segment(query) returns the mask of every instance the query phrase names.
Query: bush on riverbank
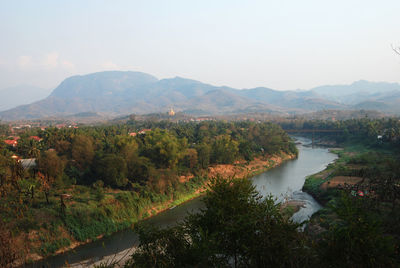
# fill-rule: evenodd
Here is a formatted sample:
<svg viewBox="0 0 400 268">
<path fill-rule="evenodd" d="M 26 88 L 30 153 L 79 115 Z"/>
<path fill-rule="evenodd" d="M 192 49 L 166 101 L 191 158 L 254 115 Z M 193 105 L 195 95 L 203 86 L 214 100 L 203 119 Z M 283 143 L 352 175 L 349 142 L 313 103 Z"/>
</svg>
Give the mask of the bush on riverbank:
<svg viewBox="0 0 400 268">
<path fill-rule="evenodd" d="M 400 260 L 395 252 L 399 250 L 400 242 L 400 229 L 399 225 L 400 213 L 392 208 L 398 204 L 400 195 L 393 195 L 397 188 L 396 184 L 400 174 L 398 167 L 398 157 L 393 149 L 389 150 L 381 148 L 377 149 L 364 145 L 364 147 L 357 145 L 338 151 L 339 159 L 322 171 L 307 178 L 303 189 L 315 197 L 318 201 L 325 203 L 326 207 L 314 215 L 307 229 L 317 242 L 322 261 L 325 266 L 332 265 L 336 267 L 353 266 L 368 267 L 394 267 L 399 264 Z M 348 184 L 343 183 L 340 187 L 335 186 L 322 188 L 321 185 L 337 179 L 337 178 L 348 179 Z M 350 178 L 361 178 L 356 182 Z"/>
<path fill-rule="evenodd" d="M 330 215 L 331 220 L 326 222 L 325 228 L 327 228 L 326 232 L 322 234 L 322 239 L 320 239 L 317 247 L 323 266 L 340 267 L 396 267 L 399 263 L 396 254 L 396 245 L 392 236 L 388 235 L 382 227 L 382 221 L 381 217 L 369 208 L 365 206 L 364 200 L 342 193 L 341 196 L 331 203 L 329 210 L 325 215 Z"/>
<path fill-rule="evenodd" d="M 295 224 L 281 213 L 280 204 L 276 204 L 273 197 L 262 198 L 249 180 L 226 180 L 218 178 L 212 181 L 210 189 L 202 200 L 206 207 L 198 213 L 188 216 L 184 222 L 175 227 L 159 230 L 143 226 L 140 230 L 140 245 L 125 267 L 243 267 L 302 267 L 312 265 L 314 260 L 311 248 L 307 246 L 303 235 L 297 231 L 299 224 Z"/>
</svg>

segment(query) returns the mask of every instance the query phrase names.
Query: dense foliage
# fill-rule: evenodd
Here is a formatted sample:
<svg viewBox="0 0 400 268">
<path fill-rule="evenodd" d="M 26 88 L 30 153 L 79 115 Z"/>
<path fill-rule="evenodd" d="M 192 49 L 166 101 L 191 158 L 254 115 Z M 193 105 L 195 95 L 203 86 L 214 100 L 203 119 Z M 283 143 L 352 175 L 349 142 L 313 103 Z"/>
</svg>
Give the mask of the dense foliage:
<svg viewBox="0 0 400 268">
<path fill-rule="evenodd" d="M 43 255 L 52 253 L 60 247 L 70 243 L 66 235 L 60 236 L 65 228 L 75 240 L 83 241 L 114 232 L 155 213 L 154 206 L 162 207 L 164 203 L 178 202 L 182 198 L 189 198 L 206 183 L 208 165 L 250 161 L 255 157 L 263 157 L 274 154 L 297 154 L 297 149 L 286 133 L 277 124 L 241 122 L 234 123 L 218 122 L 182 123 L 160 122 L 156 123 L 132 121 L 123 125 L 85 126 L 65 128 L 50 127 L 43 130 L 36 128 L 10 131 L 7 127 L 0 128 L 4 140 L 18 139 L 16 146 L 0 142 L 0 212 L 2 224 L 6 230 L 15 230 L 11 236 L 26 234 L 33 230 L 39 234 L 31 242 L 40 241 L 44 246 L 39 253 Z"/>
<path fill-rule="evenodd" d="M 125 266 L 132 267 L 270 267 L 302 267 L 309 266 L 312 260 L 310 250 L 305 243 L 303 235 L 296 230 L 300 226 L 282 216 L 280 207 L 271 196 L 262 199 L 249 180 L 224 180 L 216 178 L 211 184 L 211 189 L 204 198 L 205 208 L 198 213 L 188 216 L 185 222 L 169 229 L 155 229 L 144 226 L 140 231 L 140 245 L 133 255 L 131 261 Z"/>
<path fill-rule="evenodd" d="M 341 122 L 317 121 L 305 122 L 297 125 L 297 129 L 315 129 L 314 135 L 319 139 L 336 141 L 338 146 L 343 146 L 345 150 L 338 150 L 339 158 L 336 162 L 329 165 L 326 170 L 319 174 L 308 177 L 304 185 L 303 189 L 311 194 L 326 207 L 317 213 L 313 218 L 311 226 L 316 226 L 320 235 L 318 239 L 318 253 L 324 266 L 339 267 L 398 267 L 400 261 L 398 252 L 400 248 L 400 214 L 398 209 L 400 202 L 400 172 L 399 165 L 400 125 L 397 119 L 386 119 L 372 120 L 365 118 L 358 120 L 349 120 Z M 337 186 L 328 186 L 335 179 L 344 181 Z M 295 121 L 283 127 L 290 129 L 295 126 Z M 320 130 L 339 130 L 339 132 L 317 132 Z"/>
<path fill-rule="evenodd" d="M 337 140 L 348 149 L 339 152 L 340 159 L 317 176 L 310 176 L 307 180 L 304 188 L 327 206 L 313 217 L 312 225 L 313 231 L 307 229 L 306 236 L 295 235 L 294 224 L 279 222 L 285 228 L 277 229 L 273 224 L 264 229 L 265 219 L 282 220 L 279 210 L 261 209 L 267 203 L 272 201 L 268 198 L 262 202 L 254 202 L 259 195 L 233 182 L 216 183 L 205 199 L 206 209 L 200 213 L 188 217 L 185 223 L 173 228 L 161 230 L 144 229 L 141 233 L 141 244 L 138 251 L 133 255 L 128 267 L 197 267 L 201 266 L 220 267 L 226 266 L 245 267 L 392 267 L 399 266 L 400 230 L 400 215 L 398 208 L 400 201 L 400 175 L 398 149 L 399 141 L 399 121 L 390 119 L 374 120 L 363 119 L 341 122 L 305 122 L 296 129 L 333 130 L 340 130 L 336 132 L 320 132 L 320 137 Z M 360 182 L 325 189 L 320 186 L 336 176 L 344 176 L 361 178 Z M 254 220 L 252 212 L 256 211 L 252 205 L 259 208 L 263 219 Z M 291 242 L 295 244 L 295 252 L 291 246 Z M 287 130 L 295 126 L 286 125 Z M 280 250 L 275 252 L 275 246 Z"/>
<path fill-rule="evenodd" d="M 131 121 L 124 125 L 118 125 L 38 130 L 32 129 L 19 133 L 18 146 L 0 144 L 0 211 L 2 223 L 0 227 L 1 253 L 9 262 L 22 254 L 13 245 L 13 237 L 35 231 L 37 235 L 24 241 L 40 242 L 39 254 L 48 255 L 71 243 L 70 239 L 84 241 L 122 229 L 156 212 L 155 207 L 163 209 L 163 204 L 173 204 L 194 195 L 207 181 L 207 169 L 211 165 L 236 163 L 240 165 L 255 158 L 283 152 L 297 154 L 296 146 L 277 124 L 242 122 L 205 122 L 201 123 L 143 122 Z M 325 176 L 310 176 L 303 187 L 327 207 L 317 214 L 319 230 L 317 236 L 299 233 L 296 225 L 282 215 L 278 204 L 269 196 L 263 201 L 248 181 L 224 180 L 216 179 L 204 200 L 206 209 L 187 218 L 184 223 L 169 229 L 140 229 L 141 246 L 127 265 L 135 267 L 191 267 L 213 266 L 262 267 L 268 266 L 289 267 L 309 266 L 332 267 L 395 267 L 399 262 L 400 215 L 398 211 L 400 200 L 400 175 L 398 151 L 400 143 L 400 122 L 394 119 L 363 120 L 334 121 L 304 121 L 280 122 L 284 129 L 315 130 L 314 134 L 328 140 L 334 140 L 348 148 L 357 148 L 357 153 L 344 151 L 339 153 L 341 159 L 327 167 Z M 321 185 L 335 176 L 362 177 L 362 182 L 337 188 L 322 189 Z M 36 166 L 26 169 L 26 162 L 16 160 L 14 155 L 23 159 L 36 158 Z M 356 194 L 359 190 L 369 193 L 362 198 Z M 9 135 L 9 130 L 3 126 L 2 133 Z M 34 135 L 43 140 L 32 139 Z M 71 236 L 64 235 L 65 229 Z M 318 130 L 337 130 L 326 132 Z"/>
<path fill-rule="evenodd" d="M 340 121 L 324 120 L 284 120 L 279 123 L 283 129 L 290 130 L 297 130 L 301 133 L 301 130 L 314 130 L 316 135 L 328 137 L 339 142 L 354 141 L 368 143 L 371 145 L 376 144 L 381 144 L 384 142 L 394 144 L 398 147 L 400 146 L 400 121 L 396 118 L 371 119 L 367 118 L 361 119 L 353 119 Z"/>
</svg>

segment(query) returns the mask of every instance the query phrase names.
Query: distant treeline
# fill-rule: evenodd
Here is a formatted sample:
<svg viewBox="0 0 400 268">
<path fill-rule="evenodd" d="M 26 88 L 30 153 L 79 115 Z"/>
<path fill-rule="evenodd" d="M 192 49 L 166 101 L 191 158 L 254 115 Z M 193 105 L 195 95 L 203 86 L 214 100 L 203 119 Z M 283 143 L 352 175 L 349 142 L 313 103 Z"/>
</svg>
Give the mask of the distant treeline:
<svg viewBox="0 0 400 268">
<path fill-rule="evenodd" d="M 38 171 L 55 175 L 61 176 L 66 180 L 70 180 L 79 184 L 90 184 L 99 180 L 112 187 L 128 187 L 129 183 L 151 184 L 156 182 L 166 170 L 173 171 L 180 175 L 189 172 L 195 173 L 200 169 L 205 169 L 211 164 L 230 164 L 239 159 L 252 160 L 255 155 L 274 154 L 283 152 L 296 154 L 297 150 L 286 133 L 277 124 L 267 123 L 258 124 L 245 122 L 229 123 L 220 122 L 182 123 L 178 124 L 169 122 L 149 123 L 132 123 L 121 125 L 73 128 L 49 128 L 43 131 L 33 131 L 22 134 L 16 148 L 3 146 L 3 150 L 17 154 L 23 158 L 38 158 Z M 39 142 L 28 138 L 35 134 L 44 140 Z M 51 165 L 58 170 L 46 170 L 50 161 L 58 164 Z"/>
<path fill-rule="evenodd" d="M 352 119 L 340 121 L 314 120 L 303 120 L 299 119 L 291 120 L 285 120 L 278 123 L 284 130 L 316 130 L 315 134 L 322 136 L 327 136 L 332 138 L 339 142 L 343 142 L 352 139 L 358 139 L 367 142 L 371 144 L 379 142 L 385 142 L 398 144 L 400 141 L 400 123 L 399 119 L 395 118 L 371 119 L 367 118 L 360 119 Z M 339 132 L 318 132 L 318 130 L 336 130 Z"/>
</svg>

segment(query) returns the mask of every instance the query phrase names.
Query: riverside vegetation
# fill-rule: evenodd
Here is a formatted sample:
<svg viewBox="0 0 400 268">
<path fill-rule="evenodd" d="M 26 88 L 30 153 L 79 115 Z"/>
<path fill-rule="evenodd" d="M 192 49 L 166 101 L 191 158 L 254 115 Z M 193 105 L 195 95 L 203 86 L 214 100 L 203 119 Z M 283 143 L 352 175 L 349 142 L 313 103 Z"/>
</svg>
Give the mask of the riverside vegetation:
<svg viewBox="0 0 400 268">
<path fill-rule="evenodd" d="M 334 124 L 340 132 L 331 133 L 325 132 L 316 138 L 342 145 L 345 150 L 335 150 L 339 155 L 338 161 L 329 165 L 326 170 L 307 178 L 303 190 L 309 192 L 326 207 L 313 216 L 304 233 L 296 229 L 302 224 L 295 224 L 281 215 L 280 204 L 276 204 L 271 196 L 263 200 L 247 180 L 214 180 L 204 200 L 205 208 L 198 213 L 188 216 L 184 222 L 175 227 L 163 229 L 140 228 L 140 245 L 124 267 L 326 267 L 399 267 L 400 215 L 398 209 L 400 196 L 398 158 L 400 125 L 397 120 L 387 119 L 377 120 L 361 119 L 336 123 L 319 121 L 304 122 L 296 127 L 330 129 Z M 107 263 L 102 267 L 114 267 L 117 263 Z"/>
<path fill-rule="evenodd" d="M 283 127 L 313 129 L 335 129 L 340 131 L 331 133 L 322 131 L 315 139 L 343 146 L 344 150 L 336 149 L 340 159 L 328 166 L 326 170 L 307 178 L 304 188 L 326 207 L 313 216 L 304 233 L 298 231 L 299 224 L 293 223 L 283 212 L 272 196 L 262 199 L 248 180 L 223 179 L 219 178 L 210 180 L 205 176 L 208 165 L 231 163 L 245 165 L 244 161 L 267 154 L 282 153 L 297 154 L 294 145 L 278 125 L 267 123 L 256 124 L 245 122 L 230 123 L 216 122 L 197 124 L 174 124 L 163 122 L 152 125 L 144 125 L 133 122 L 127 125 L 117 126 L 82 128 L 78 130 L 59 130 L 51 129 L 36 134 L 46 138 L 45 133 L 71 133 L 69 154 L 62 153 L 56 142 L 50 147 L 40 149 L 36 180 L 40 183 L 34 191 L 23 191 L 22 182 L 30 177 L 16 177 L 19 169 L 7 165 L 4 183 L 13 195 L 1 196 L 14 211 L 2 206 L 2 212 L 9 217 L 3 226 L 13 227 L 14 233 L 2 232 L 2 241 L 8 241 L 15 237 L 22 239 L 20 234 L 28 234 L 27 239 L 42 246 L 47 242 L 56 243 L 55 249 L 74 241 L 86 241 L 128 226 L 135 220 L 148 216 L 157 204 L 167 204 L 199 189 L 209 182 L 210 188 L 204 198 L 205 208 L 174 227 L 163 229 L 154 229 L 143 226 L 137 227 L 140 237 L 140 244 L 129 260 L 123 265 L 127 267 L 267 267 L 399 267 L 399 206 L 400 172 L 398 167 L 400 142 L 400 122 L 394 119 L 371 120 L 366 118 L 339 122 L 321 121 L 292 121 L 280 122 Z M 107 150 L 121 143 L 115 142 L 119 137 L 137 145 L 134 156 L 150 166 L 142 180 L 132 179 L 128 161 L 125 176 L 118 176 L 118 172 L 124 168 L 108 173 L 107 161 L 99 161 L 111 154 Z M 84 142 L 82 146 L 92 144 L 95 152 L 86 170 L 79 169 L 79 154 L 73 154 L 75 137 L 82 136 L 92 138 L 92 143 Z M 45 156 L 54 151 L 63 164 L 63 175 L 54 179 L 41 167 L 41 154 Z M 61 211 L 59 194 L 67 191 L 72 194 L 72 200 L 66 202 L 66 209 Z M 126 135 L 131 129 L 152 128 L 150 132 L 133 138 Z M 209 145 L 207 166 L 201 166 L 201 148 Z M 174 136 L 179 149 L 167 150 L 169 142 Z M 3 252 L 12 255 L 12 243 L 4 243 Z M 197 159 L 188 157 L 188 149 L 194 149 L 197 153 Z M 177 158 L 161 157 L 165 152 L 176 152 Z M 118 263 L 106 263 L 100 267 L 114 267 Z M 116 154 L 124 153 L 123 146 L 112 152 Z M 104 174 L 111 174 L 116 181 L 107 180 Z M 230 155 L 216 156 L 227 151 Z M 19 184 L 13 185 L 12 176 Z M 191 159 L 197 164 L 190 167 Z M 76 169 L 75 173 L 68 173 L 70 169 Z M 45 238 L 34 238 L 38 234 Z M 110 136 L 113 142 L 106 142 Z M 140 166 L 137 159 L 135 167 Z M 91 170 L 92 165 L 97 169 Z"/>
<path fill-rule="evenodd" d="M 19 133 L 18 145 L 14 147 L 1 142 L 0 149 L 0 242 L 0 266 L 14 265 L 60 252 L 67 249 L 129 227 L 133 224 L 162 210 L 199 195 L 209 181 L 209 167 L 228 165 L 246 170 L 246 166 L 254 159 L 265 159 L 263 163 L 269 163 L 247 170 L 248 176 L 275 165 L 268 157 L 276 155 L 288 158 L 297 154 L 297 149 L 286 133 L 277 124 L 241 122 L 232 123 L 220 122 L 186 123 L 158 122 L 139 122 L 130 120 L 127 124 L 117 125 L 70 128 L 27 129 Z M 8 126 L 2 125 L 0 129 L 5 140 L 11 135 Z M 36 158 L 35 165 L 27 167 L 24 160 L 17 160 Z M 41 139 L 32 139 L 33 135 Z"/>
<path fill-rule="evenodd" d="M 304 185 L 303 190 L 309 193 L 325 207 L 313 215 L 306 231 L 320 246 L 317 250 L 317 254 L 321 256 L 324 265 L 335 267 L 398 267 L 399 263 L 400 231 L 400 213 L 398 209 L 400 198 L 400 173 L 399 164 L 400 134 L 400 122 L 396 119 L 380 119 L 372 120 L 365 118 L 357 120 L 349 120 L 340 122 L 312 121 L 301 123 L 297 122 L 297 128 L 326 129 L 336 129 L 342 132 L 330 133 L 319 133 L 317 139 L 329 144 L 333 142 L 343 148 L 330 150 L 338 154 L 339 158 L 324 170 L 307 178 Z M 294 121 L 284 127 L 293 127 Z"/>
</svg>

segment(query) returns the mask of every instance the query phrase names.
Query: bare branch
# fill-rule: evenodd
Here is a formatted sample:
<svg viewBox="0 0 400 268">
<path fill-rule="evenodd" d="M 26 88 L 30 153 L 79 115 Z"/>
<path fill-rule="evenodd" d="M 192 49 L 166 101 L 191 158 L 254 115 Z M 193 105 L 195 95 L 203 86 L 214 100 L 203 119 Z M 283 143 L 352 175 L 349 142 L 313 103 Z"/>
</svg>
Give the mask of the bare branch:
<svg viewBox="0 0 400 268">
<path fill-rule="evenodd" d="M 400 47 L 396 47 L 392 45 L 394 44 L 391 44 L 392 49 L 396 54 L 400 55 Z"/>
</svg>

